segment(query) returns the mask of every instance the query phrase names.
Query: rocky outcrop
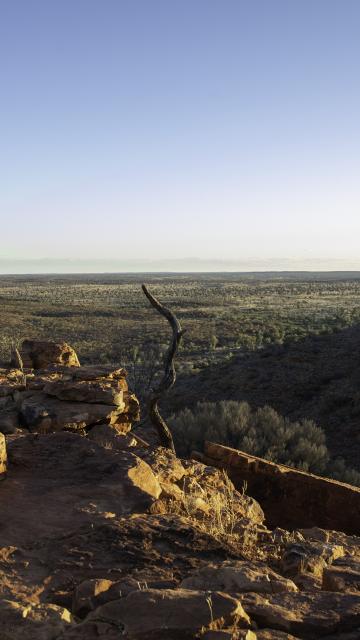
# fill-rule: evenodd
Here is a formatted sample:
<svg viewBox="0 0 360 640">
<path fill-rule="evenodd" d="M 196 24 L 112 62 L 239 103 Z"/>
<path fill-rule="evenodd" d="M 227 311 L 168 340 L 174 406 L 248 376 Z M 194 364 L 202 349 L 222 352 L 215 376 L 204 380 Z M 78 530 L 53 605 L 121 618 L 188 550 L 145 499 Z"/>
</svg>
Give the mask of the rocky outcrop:
<svg viewBox="0 0 360 640">
<path fill-rule="evenodd" d="M 24 369 L 44 369 L 51 365 L 62 365 L 68 367 L 76 367 L 80 366 L 79 360 L 75 351 L 71 346 L 64 342 L 58 343 L 47 341 L 24 340 L 19 350 L 20 356 L 22 360 Z M 16 366 L 18 364 L 14 362 Z"/>
<path fill-rule="evenodd" d="M 347 498 L 351 488 L 269 463 L 223 447 L 211 446 L 223 458 L 210 458 L 208 447 L 204 461 L 179 459 L 169 450 L 148 444 L 130 429 L 139 409 L 136 399 L 128 392 L 124 370 L 107 367 L 67 367 L 55 363 L 42 370 L 2 370 L 0 374 L 0 411 L 15 412 L 20 425 L 12 434 L 0 435 L 0 558 L 0 640 L 118 640 L 275 640 L 358 640 L 360 624 L 360 537 L 333 530 L 333 522 L 357 521 L 356 503 Z M 322 498 L 325 503 L 315 519 L 315 506 Z M 333 499 L 329 495 L 330 487 L 341 486 Z M 317 526 L 324 521 L 331 524 L 331 531 Z M 261 507 L 257 499 L 261 491 L 265 498 Z M 336 504 L 342 513 L 330 515 Z"/>
<path fill-rule="evenodd" d="M 118 599 L 102 606 L 88 616 L 87 620 L 76 630 L 70 630 L 62 636 L 62 640 L 82 637 L 90 640 L 97 637 L 94 633 L 94 628 L 101 620 L 101 633 L 104 637 L 116 628 L 119 634 L 128 638 L 134 638 L 146 640 L 164 640 L 172 638 L 193 638 L 205 628 L 211 626 L 230 626 L 236 624 L 240 627 L 249 627 L 250 620 L 238 599 L 224 593 L 202 591 L 194 591 L 187 589 L 147 589 L 132 591 L 127 597 Z"/>
<path fill-rule="evenodd" d="M 195 638 L 238 640 L 314 640 L 320 638 L 347 640 L 359 628 L 360 600 L 359 583 L 360 539 L 342 533 L 315 528 L 292 531 L 268 528 L 263 524 L 264 515 L 256 500 L 236 490 L 221 471 L 193 460 L 181 460 L 163 448 L 151 449 L 131 440 L 131 434 L 116 432 L 110 424 L 92 429 L 86 436 L 64 431 L 47 434 L 16 434 L 7 438 L 8 468 L 6 479 L 0 485 L 1 524 L 0 535 L 0 586 L 5 608 L 2 617 L 1 638 L 12 640 L 26 638 L 94 640 L 100 638 L 188 640 Z M 108 431 L 116 439 L 107 441 Z"/>
<path fill-rule="evenodd" d="M 240 489 L 246 484 L 249 494 L 255 497 L 263 507 L 268 524 L 272 527 L 296 528 L 317 526 L 326 529 L 335 529 L 352 534 L 360 534 L 360 488 L 317 476 L 265 460 L 225 446 L 207 442 L 203 454 L 195 454 L 196 458 L 208 464 L 226 471 L 236 487 Z"/>
<path fill-rule="evenodd" d="M 275 594 L 268 596 L 252 593 L 241 595 L 240 600 L 245 610 L 259 627 L 268 627 L 292 634 L 296 637 L 308 640 L 318 640 L 327 635 L 350 631 L 358 631 L 360 624 L 360 594 L 353 595 L 326 592 L 312 593 L 305 592 L 296 594 L 290 593 Z"/>
<path fill-rule="evenodd" d="M 67 345 L 24 341 L 21 353 L 24 357 L 24 369 L 0 369 L 0 431 L 6 434 L 16 433 L 17 429 L 26 429 L 32 432 L 47 433 L 64 430 L 87 432 L 92 426 L 105 423 L 113 425 L 115 430 L 128 431 L 134 421 L 139 420 L 139 404 L 135 396 L 130 393 L 127 386 L 125 369 L 101 366 L 79 366 L 75 352 Z M 26 368 L 25 365 L 45 364 L 46 368 Z M 35 354 L 32 360 L 25 358 L 27 353 Z"/>
<path fill-rule="evenodd" d="M 204 590 L 209 589 L 233 593 L 248 592 L 272 593 L 287 592 L 294 592 L 299 591 L 294 582 L 281 576 L 263 563 L 247 562 L 235 562 L 227 561 L 218 568 L 214 567 L 209 567 L 203 568 L 200 572 L 185 579 L 181 584 L 183 588 Z"/>
</svg>

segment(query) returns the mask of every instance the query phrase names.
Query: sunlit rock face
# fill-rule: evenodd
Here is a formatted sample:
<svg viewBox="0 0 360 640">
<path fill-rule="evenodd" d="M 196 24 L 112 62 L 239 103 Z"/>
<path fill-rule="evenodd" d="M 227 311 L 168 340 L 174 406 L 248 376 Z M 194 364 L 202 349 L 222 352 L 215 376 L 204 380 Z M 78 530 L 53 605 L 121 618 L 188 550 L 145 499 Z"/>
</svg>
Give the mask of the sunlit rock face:
<svg viewBox="0 0 360 640">
<path fill-rule="evenodd" d="M 60 365 L 68 367 L 76 367 L 80 366 L 79 360 L 75 351 L 71 346 L 64 342 L 60 343 L 49 341 L 24 340 L 19 350 L 24 369 L 43 369 L 53 365 Z"/>
<path fill-rule="evenodd" d="M 110 424 L 120 431 L 129 430 L 133 422 L 139 418 L 139 404 L 135 396 L 129 392 L 124 368 L 115 369 L 109 366 L 80 366 L 76 353 L 69 345 L 46 342 L 24 341 L 18 356 L 18 364 L 22 369 L 9 367 L 0 370 L 0 430 L 7 434 L 16 433 L 17 429 L 25 428 L 31 432 L 48 433 L 64 430 L 83 432 L 97 424 Z"/>
<path fill-rule="evenodd" d="M 360 488 L 333 480 L 324 478 L 276 463 L 218 444 L 209 442 L 205 444 L 204 454 L 199 453 L 193 454 L 205 463 L 225 470 L 239 490 L 246 483 L 249 493 L 259 501 L 263 508 L 268 522 L 272 527 L 299 528 L 318 526 L 327 529 L 335 529 L 351 534 L 360 534 Z"/>
<path fill-rule="evenodd" d="M 358 640 L 360 623 L 360 537 L 335 530 L 343 521 L 356 534 L 359 490 L 278 465 L 214 444 L 208 444 L 202 459 L 179 459 L 173 452 L 146 441 L 145 426 L 139 436 L 133 426 L 139 416 L 138 402 L 128 389 L 125 370 L 98 366 L 68 366 L 54 361 L 43 368 L 5 368 L 0 371 L 0 590 L 0 638 L 6 640 L 93 640 L 100 638 L 134 640 L 313 640 Z"/>
</svg>

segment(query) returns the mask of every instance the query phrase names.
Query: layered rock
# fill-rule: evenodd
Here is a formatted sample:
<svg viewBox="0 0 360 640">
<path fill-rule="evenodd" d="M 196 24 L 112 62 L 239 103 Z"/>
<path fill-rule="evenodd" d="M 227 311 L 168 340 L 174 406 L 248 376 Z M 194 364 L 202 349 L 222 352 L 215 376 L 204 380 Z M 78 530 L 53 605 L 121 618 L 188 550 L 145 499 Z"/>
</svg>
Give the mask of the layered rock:
<svg viewBox="0 0 360 640">
<path fill-rule="evenodd" d="M 203 454 L 196 453 L 196 458 L 208 464 L 225 470 L 239 490 L 246 483 L 249 493 L 259 501 L 265 512 L 268 523 L 274 527 L 295 528 L 316 526 L 356 534 L 360 534 L 360 488 L 336 481 L 316 476 L 284 465 L 276 464 L 240 451 L 218 444 L 207 442 Z"/>
<path fill-rule="evenodd" d="M 351 514 L 334 514 L 334 522 L 357 521 L 357 503 L 347 499 L 349 487 L 345 486 L 331 499 L 330 488 L 339 484 L 326 481 L 213 445 L 211 451 L 221 452 L 222 459 L 211 458 L 209 447 L 203 461 L 178 459 L 170 450 L 150 446 L 129 429 L 138 412 L 137 400 L 128 391 L 123 368 L 67 366 L 52 363 L 46 369 L 2 370 L 0 374 L 0 416 L 14 412 L 21 428 L 6 437 L 0 434 L 0 591 L 0 638 L 6 640 L 118 640 L 264 640 L 358 640 L 360 636 L 360 537 L 318 527 L 325 521 L 331 523 L 331 509 L 354 510 Z M 315 504 L 322 498 L 326 505 L 316 513 Z M 262 489 L 265 499 L 261 507 L 256 499 Z"/>
<path fill-rule="evenodd" d="M 24 341 L 20 354 L 23 359 L 24 369 L 0 369 L 0 431 L 7 434 L 16 432 L 17 428 L 25 428 L 32 432 L 47 433 L 63 430 L 86 432 L 94 425 L 103 424 L 110 424 L 120 431 L 129 431 L 132 423 L 139 418 L 139 405 L 136 397 L 129 392 L 126 380 L 126 370 L 106 366 L 80 366 L 75 352 L 69 345 L 44 342 Z"/>
<path fill-rule="evenodd" d="M 287 592 L 297 592 L 298 590 L 294 582 L 278 574 L 270 568 L 265 563 L 245 562 L 233 562 L 229 561 L 224 563 L 219 567 L 208 567 L 204 568 L 199 572 L 185 579 L 180 585 L 184 588 L 205 590 L 207 589 L 216 590 L 233 593 L 248 592 L 272 593 Z"/>
<path fill-rule="evenodd" d="M 70 630 L 62 636 L 64 640 L 70 640 L 79 636 L 91 638 L 94 623 L 97 624 L 101 620 L 102 627 L 101 632 L 104 636 L 116 627 L 119 634 L 128 637 L 149 640 L 164 640 L 178 637 L 193 638 L 205 628 L 209 626 L 228 625 L 249 626 L 250 620 L 238 599 L 224 593 L 195 591 L 184 589 L 146 589 L 132 591 L 127 597 L 118 599 L 102 606 L 88 616 L 87 620 L 75 632 Z"/>
<path fill-rule="evenodd" d="M 322 637 L 332 634 L 338 634 L 339 639 L 342 632 L 358 630 L 360 626 L 360 595 L 324 592 L 316 593 L 309 593 L 305 592 L 296 594 L 290 593 L 284 593 L 267 596 L 251 593 L 241 595 L 240 600 L 245 610 L 259 627 L 268 627 L 292 634 L 296 637 L 308 640 L 318 640 Z"/>
<path fill-rule="evenodd" d="M 71 346 L 64 342 L 58 343 L 50 341 L 44 341 L 24 340 L 19 350 L 24 369 L 44 369 L 51 365 L 63 365 L 69 367 L 76 367 L 80 366 L 79 360 L 75 351 Z M 13 362 L 17 365 L 19 363 Z"/>
<path fill-rule="evenodd" d="M 354 639 L 359 626 L 360 604 L 359 579 L 360 547 L 358 538 L 317 528 L 289 531 L 282 529 L 269 530 L 263 523 L 263 511 L 255 500 L 236 490 L 221 471 L 196 461 L 180 460 L 170 452 L 161 448 L 153 450 L 131 441 L 132 435 L 116 432 L 109 424 L 92 428 L 85 437 L 78 433 L 22 434 L 8 437 L 8 471 L 5 481 L 0 484 L 1 525 L 0 534 L 0 589 L 7 608 L 3 618 L 3 637 L 9 640 L 30 637 L 87 640 L 102 638 L 184 640 L 207 638 L 211 640 L 314 640 L 320 638 Z M 253 531 L 253 538 L 244 537 L 242 528 Z M 7 619 L 12 622 L 9 636 Z"/>
</svg>

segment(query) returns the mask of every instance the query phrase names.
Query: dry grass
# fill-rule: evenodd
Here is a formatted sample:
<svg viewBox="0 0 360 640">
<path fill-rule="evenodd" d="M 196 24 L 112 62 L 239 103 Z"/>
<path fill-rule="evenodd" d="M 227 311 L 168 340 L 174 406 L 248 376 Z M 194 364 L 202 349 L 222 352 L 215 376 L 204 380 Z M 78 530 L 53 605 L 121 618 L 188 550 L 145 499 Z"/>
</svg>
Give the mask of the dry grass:
<svg viewBox="0 0 360 640">
<path fill-rule="evenodd" d="M 175 500 L 171 500 L 169 511 L 176 514 L 185 515 L 194 522 L 202 529 L 217 539 L 232 538 L 239 537 L 234 532 L 235 525 L 239 517 L 235 507 L 235 503 L 237 499 L 236 491 L 231 481 L 225 471 L 221 471 L 221 476 L 223 487 L 222 491 L 212 491 L 209 495 L 195 479 L 189 486 L 183 485 L 183 494 L 182 501 Z"/>
</svg>

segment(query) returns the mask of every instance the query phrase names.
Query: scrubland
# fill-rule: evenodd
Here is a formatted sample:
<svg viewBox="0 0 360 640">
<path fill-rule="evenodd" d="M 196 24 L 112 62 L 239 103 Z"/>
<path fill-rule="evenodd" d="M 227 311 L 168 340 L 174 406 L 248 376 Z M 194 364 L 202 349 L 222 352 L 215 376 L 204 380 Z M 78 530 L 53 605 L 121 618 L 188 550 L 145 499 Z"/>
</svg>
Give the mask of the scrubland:
<svg viewBox="0 0 360 640">
<path fill-rule="evenodd" d="M 309 442 L 303 447 L 315 460 L 321 453 L 334 461 L 336 469 L 343 468 L 341 458 L 353 469 L 359 470 L 360 435 L 359 431 L 360 405 L 357 350 L 360 345 L 360 274 L 273 273 L 269 274 L 128 274 L 53 276 L 1 276 L 0 281 L 0 359 L 8 360 L 11 346 L 26 338 L 65 340 L 75 347 L 82 363 L 126 364 L 133 388 L 144 403 L 148 388 L 161 365 L 162 355 L 167 346 L 169 331 L 167 324 L 149 305 L 141 290 L 141 283 L 146 282 L 153 294 L 176 313 L 186 331 L 178 358 L 178 383 L 163 407 L 167 415 L 177 414 L 187 408 L 196 413 L 197 402 L 246 401 L 254 410 L 268 405 L 291 423 L 309 419 L 326 434 L 327 452 L 309 450 Z M 308 460 L 296 460 L 295 464 L 306 467 Z M 262 451 L 254 442 L 251 433 L 253 450 Z M 326 446 L 321 437 L 317 446 Z"/>
</svg>

